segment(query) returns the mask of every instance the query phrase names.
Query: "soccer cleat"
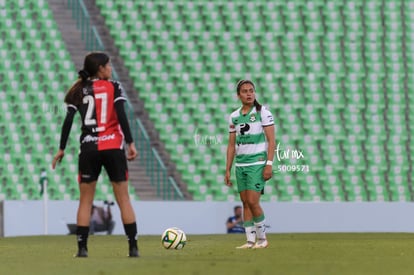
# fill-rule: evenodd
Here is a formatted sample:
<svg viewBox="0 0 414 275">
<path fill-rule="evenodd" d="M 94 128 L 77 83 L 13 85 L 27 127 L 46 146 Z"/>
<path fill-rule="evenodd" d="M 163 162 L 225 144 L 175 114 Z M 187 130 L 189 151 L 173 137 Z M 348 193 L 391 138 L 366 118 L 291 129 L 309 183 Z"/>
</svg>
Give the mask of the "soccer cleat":
<svg viewBox="0 0 414 275">
<path fill-rule="evenodd" d="M 81 248 L 77 251 L 79 252 L 75 255 L 73 256 L 76 257 L 88 257 L 88 252 L 86 248 Z"/>
<path fill-rule="evenodd" d="M 260 240 L 256 242 L 252 248 L 255 249 L 267 248 L 268 247 L 268 243 L 266 239 L 262 240 Z"/>
<path fill-rule="evenodd" d="M 129 252 L 128 257 L 139 257 L 138 248 L 136 247 L 134 247 L 130 249 Z"/>
<path fill-rule="evenodd" d="M 253 247 L 255 244 L 251 242 L 248 242 L 240 246 L 236 247 L 236 249 L 249 249 L 253 248 Z"/>
</svg>

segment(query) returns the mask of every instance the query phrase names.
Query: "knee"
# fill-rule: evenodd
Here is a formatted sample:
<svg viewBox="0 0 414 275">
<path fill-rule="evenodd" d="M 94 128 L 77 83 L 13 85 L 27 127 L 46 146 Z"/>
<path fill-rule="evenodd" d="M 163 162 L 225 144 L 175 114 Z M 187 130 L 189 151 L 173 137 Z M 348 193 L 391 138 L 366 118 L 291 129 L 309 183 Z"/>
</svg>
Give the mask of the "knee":
<svg viewBox="0 0 414 275">
<path fill-rule="evenodd" d="M 242 201 L 243 209 L 250 209 L 251 207 L 250 201 L 246 199 Z"/>
<path fill-rule="evenodd" d="M 242 202 L 243 206 L 250 207 L 254 201 L 252 197 L 248 196 L 244 197 L 246 198 L 243 198 Z"/>
<path fill-rule="evenodd" d="M 259 202 L 253 198 L 248 198 L 246 201 L 246 205 L 251 209 L 257 208 L 259 206 Z"/>
</svg>

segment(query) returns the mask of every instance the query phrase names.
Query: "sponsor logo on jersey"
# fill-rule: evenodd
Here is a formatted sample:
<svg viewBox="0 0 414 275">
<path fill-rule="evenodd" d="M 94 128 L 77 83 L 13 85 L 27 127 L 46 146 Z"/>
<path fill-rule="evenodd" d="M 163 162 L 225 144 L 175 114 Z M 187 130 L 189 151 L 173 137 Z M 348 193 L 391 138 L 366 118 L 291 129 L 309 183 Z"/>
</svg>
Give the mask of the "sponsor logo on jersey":
<svg viewBox="0 0 414 275">
<path fill-rule="evenodd" d="M 274 122 L 273 116 L 272 115 L 268 115 L 267 119 L 268 117 L 268 121 L 269 123 Z"/>
<path fill-rule="evenodd" d="M 237 142 L 237 144 L 238 146 L 243 145 L 255 144 L 255 142 Z"/>
<path fill-rule="evenodd" d="M 107 88 L 104 86 L 94 86 L 95 95 L 97 93 L 106 92 Z"/>
<path fill-rule="evenodd" d="M 83 143 L 94 142 L 105 141 L 110 140 L 114 140 L 115 138 L 115 134 L 110 134 L 112 135 L 97 136 L 86 135 L 83 139 L 82 141 L 82 145 Z"/>
</svg>

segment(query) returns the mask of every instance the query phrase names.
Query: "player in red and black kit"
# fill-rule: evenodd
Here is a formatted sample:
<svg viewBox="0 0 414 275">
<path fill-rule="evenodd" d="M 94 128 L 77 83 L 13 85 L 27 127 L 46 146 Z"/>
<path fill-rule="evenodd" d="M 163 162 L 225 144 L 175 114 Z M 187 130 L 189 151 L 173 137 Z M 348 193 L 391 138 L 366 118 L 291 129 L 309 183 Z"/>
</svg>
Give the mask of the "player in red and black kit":
<svg viewBox="0 0 414 275">
<path fill-rule="evenodd" d="M 80 137 L 80 150 L 78 166 L 78 177 L 80 192 L 80 198 L 77 216 L 77 230 L 78 250 L 77 257 L 88 257 L 87 241 L 89 232 L 90 216 L 97 182 L 102 166 L 105 168 L 112 184 L 116 200 L 119 206 L 124 227 L 128 240 L 130 257 L 138 257 L 137 234 L 137 228 L 135 214 L 130 201 L 128 191 L 128 175 L 127 160 L 133 160 L 138 155 L 133 141 L 130 129 L 123 105 L 126 100 L 121 84 L 115 81 L 110 80 L 112 72 L 109 56 L 101 52 L 92 52 L 85 57 L 84 67 L 79 73 L 79 78 L 66 94 L 65 101 L 67 105 L 67 113 L 63 124 L 59 149 L 52 162 L 53 170 L 62 159 L 75 114 L 79 111 L 82 122 L 82 133 Z M 124 151 L 124 140 L 127 146 L 127 158 Z"/>
</svg>

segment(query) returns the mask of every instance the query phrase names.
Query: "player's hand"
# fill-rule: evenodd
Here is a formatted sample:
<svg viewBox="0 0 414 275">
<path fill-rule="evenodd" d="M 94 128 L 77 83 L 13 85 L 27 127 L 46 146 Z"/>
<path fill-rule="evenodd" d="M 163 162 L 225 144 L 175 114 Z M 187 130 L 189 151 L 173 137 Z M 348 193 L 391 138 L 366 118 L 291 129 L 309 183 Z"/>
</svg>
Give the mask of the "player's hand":
<svg viewBox="0 0 414 275">
<path fill-rule="evenodd" d="M 231 175 L 230 176 L 230 171 L 226 171 L 225 178 L 225 185 L 229 187 L 231 187 L 233 185 L 230 179 Z"/>
<path fill-rule="evenodd" d="M 52 169 L 56 169 L 55 168 L 58 162 L 60 163 L 64 156 L 64 151 L 60 149 L 59 149 L 55 156 L 54 157 L 52 161 Z"/>
<path fill-rule="evenodd" d="M 269 180 L 272 176 L 273 171 L 272 170 L 272 165 L 265 165 L 264 169 L 263 170 L 263 177 L 265 181 Z"/>
<path fill-rule="evenodd" d="M 127 156 L 127 160 L 130 161 L 134 160 L 137 156 L 137 151 L 133 142 L 128 145 Z"/>
</svg>

